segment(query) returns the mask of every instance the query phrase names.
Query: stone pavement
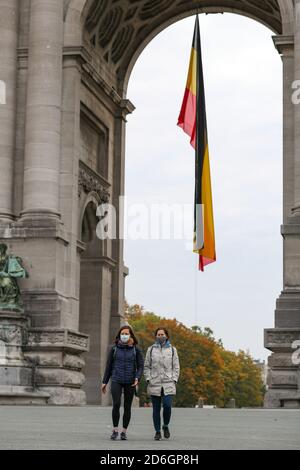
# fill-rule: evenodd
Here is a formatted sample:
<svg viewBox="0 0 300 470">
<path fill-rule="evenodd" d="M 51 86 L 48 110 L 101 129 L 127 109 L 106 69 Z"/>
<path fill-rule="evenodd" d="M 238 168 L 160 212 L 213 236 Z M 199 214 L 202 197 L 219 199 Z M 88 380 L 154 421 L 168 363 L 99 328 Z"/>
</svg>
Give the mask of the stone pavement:
<svg viewBox="0 0 300 470">
<path fill-rule="evenodd" d="M 98 450 L 166 450 L 241 449 L 300 450 L 300 410 L 211 410 L 189 409 L 174 409 L 171 429 L 172 437 L 170 441 L 154 442 L 151 418 L 151 409 L 133 409 L 132 424 L 128 434 L 129 440 L 125 442 L 111 442 L 109 438 L 111 431 L 111 408 L 89 407 L 17 407 L 0 407 L 0 449 L 60 450 L 64 449 L 69 450 L 85 449 Z"/>
</svg>

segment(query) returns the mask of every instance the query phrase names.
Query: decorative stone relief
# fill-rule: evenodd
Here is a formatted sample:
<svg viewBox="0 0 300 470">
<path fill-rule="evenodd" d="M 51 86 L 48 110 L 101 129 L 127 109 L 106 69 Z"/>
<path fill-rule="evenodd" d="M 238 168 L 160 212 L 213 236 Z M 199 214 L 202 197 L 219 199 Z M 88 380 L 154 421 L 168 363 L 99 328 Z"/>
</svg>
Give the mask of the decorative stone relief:
<svg viewBox="0 0 300 470">
<path fill-rule="evenodd" d="M 300 341 L 299 332 L 280 332 L 280 331 L 277 333 L 268 333 L 267 340 L 268 344 L 288 344 L 292 345 L 295 341 Z"/>
<path fill-rule="evenodd" d="M 60 348 L 73 349 L 78 349 L 82 351 L 88 350 L 89 344 L 87 336 L 79 333 L 71 332 L 67 330 L 54 330 L 44 331 L 40 330 L 36 331 L 32 330 L 29 332 L 28 343 L 29 348 L 34 346 L 41 347 L 45 346 L 45 349 L 49 345 L 55 346 Z"/>
<path fill-rule="evenodd" d="M 23 345 L 25 339 L 23 334 L 23 330 L 21 326 L 9 325 L 1 325 L 0 330 L 0 341 L 3 341 L 4 343 L 18 345 Z"/>
<path fill-rule="evenodd" d="M 29 332 L 29 335 L 28 342 L 30 346 L 43 343 L 54 344 L 60 344 L 64 342 L 64 340 L 65 336 L 64 331 L 59 332 L 55 331 L 51 332 L 44 331 L 41 331 L 37 332 Z"/>
<path fill-rule="evenodd" d="M 79 171 L 78 194 L 80 198 L 83 192 L 88 193 L 95 192 L 99 196 L 101 203 L 108 203 L 110 199 L 110 195 L 107 189 L 104 187 L 96 173 L 86 167 L 79 167 Z"/>
</svg>

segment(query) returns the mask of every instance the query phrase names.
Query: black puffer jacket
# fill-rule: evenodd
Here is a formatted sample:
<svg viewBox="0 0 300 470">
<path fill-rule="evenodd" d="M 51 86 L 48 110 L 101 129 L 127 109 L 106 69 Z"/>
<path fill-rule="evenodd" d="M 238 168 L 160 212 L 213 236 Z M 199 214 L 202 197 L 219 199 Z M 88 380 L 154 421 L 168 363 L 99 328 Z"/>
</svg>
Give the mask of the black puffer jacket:
<svg viewBox="0 0 300 470">
<path fill-rule="evenodd" d="M 144 367 L 144 359 L 141 350 L 137 346 L 125 345 L 120 342 L 111 348 L 107 361 L 105 373 L 103 379 L 103 383 L 107 384 L 111 378 L 113 382 L 125 384 L 132 384 L 136 378 L 140 380 L 142 376 Z"/>
</svg>

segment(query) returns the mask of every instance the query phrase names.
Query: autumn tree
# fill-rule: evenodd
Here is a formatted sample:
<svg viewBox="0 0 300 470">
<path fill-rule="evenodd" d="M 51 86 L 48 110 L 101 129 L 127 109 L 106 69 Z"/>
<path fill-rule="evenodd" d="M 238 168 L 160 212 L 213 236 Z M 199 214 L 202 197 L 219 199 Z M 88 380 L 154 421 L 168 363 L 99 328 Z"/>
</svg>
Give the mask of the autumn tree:
<svg viewBox="0 0 300 470">
<path fill-rule="evenodd" d="M 181 374 L 175 401 L 175 406 L 186 407 L 195 406 L 201 398 L 206 404 L 214 404 L 220 407 L 225 407 L 232 398 L 236 399 L 237 406 L 262 406 L 264 391 L 260 372 L 250 355 L 242 351 L 237 354 L 224 349 L 221 340 L 217 341 L 214 337 L 213 331 L 209 328 L 202 329 L 198 326 L 188 327 L 174 319 L 161 318 L 152 312 L 148 312 L 140 305 L 125 304 L 126 319 L 133 328 L 139 340 L 139 344 L 144 354 L 155 341 L 154 332 L 159 327 L 164 327 L 168 329 L 171 341 L 178 350 L 181 366 Z M 141 406 L 150 400 L 146 392 L 146 385 L 143 378 L 139 391 Z"/>
</svg>

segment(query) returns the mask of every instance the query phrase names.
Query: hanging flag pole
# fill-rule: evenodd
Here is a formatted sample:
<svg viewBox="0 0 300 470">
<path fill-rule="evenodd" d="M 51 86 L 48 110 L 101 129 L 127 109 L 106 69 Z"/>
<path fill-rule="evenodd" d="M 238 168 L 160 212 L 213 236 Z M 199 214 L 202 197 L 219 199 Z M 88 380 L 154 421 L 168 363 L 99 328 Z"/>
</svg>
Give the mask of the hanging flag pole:
<svg viewBox="0 0 300 470">
<path fill-rule="evenodd" d="M 186 88 L 182 105 L 178 121 L 178 126 L 182 128 L 184 132 L 190 136 L 190 142 L 195 150 L 195 187 L 194 210 L 194 247 L 193 251 L 199 255 L 199 270 L 204 271 L 205 266 L 216 261 L 215 237 L 212 194 L 210 168 L 206 111 L 204 79 L 199 20 L 198 14 L 196 17 L 192 49 Z"/>
</svg>

